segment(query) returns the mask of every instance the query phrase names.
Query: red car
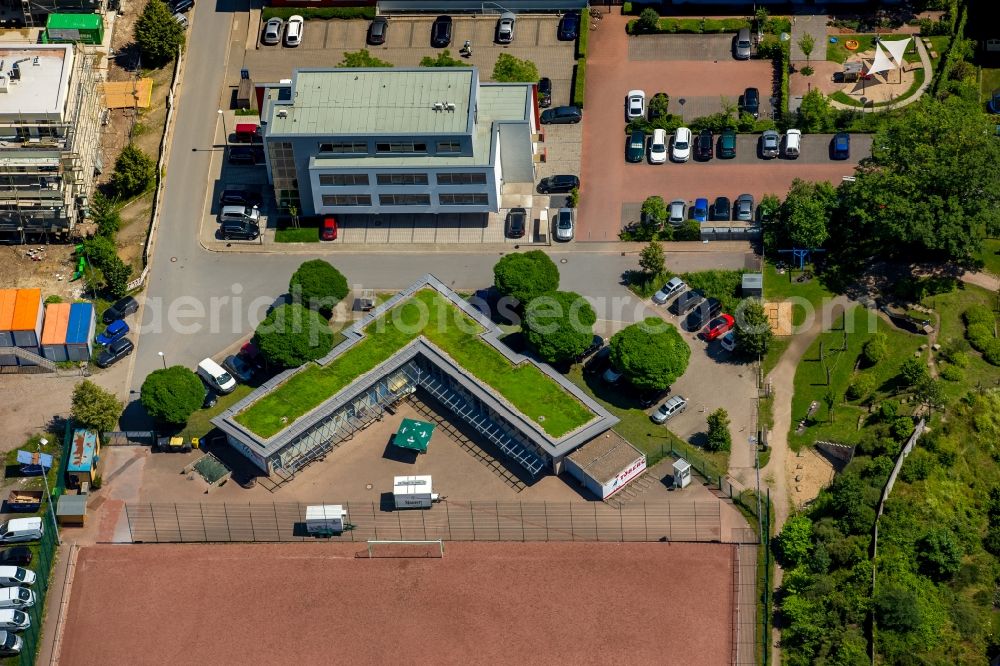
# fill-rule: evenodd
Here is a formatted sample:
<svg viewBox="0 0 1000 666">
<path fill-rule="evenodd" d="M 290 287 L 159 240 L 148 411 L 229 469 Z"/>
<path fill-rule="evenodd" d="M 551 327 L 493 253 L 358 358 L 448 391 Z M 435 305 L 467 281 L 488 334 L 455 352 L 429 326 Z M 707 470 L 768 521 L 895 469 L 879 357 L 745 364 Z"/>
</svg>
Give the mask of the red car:
<svg viewBox="0 0 1000 666">
<path fill-rule="evenodd" d="M 709 322 L 704 331 L 704 336 L 706 340 L 711 341 L 723 335 L 733 328 L 735 322 L 733 317 L 728 314 L 723 314 Z"/>
<path fill-rule="evenodd" d="M 320 230 L 320 239 L 324 241 L 332 241 L 337 239 L 338 235 L 338 227 L 337 222 L 334 217 L 324 217 Z"/>
</svg>

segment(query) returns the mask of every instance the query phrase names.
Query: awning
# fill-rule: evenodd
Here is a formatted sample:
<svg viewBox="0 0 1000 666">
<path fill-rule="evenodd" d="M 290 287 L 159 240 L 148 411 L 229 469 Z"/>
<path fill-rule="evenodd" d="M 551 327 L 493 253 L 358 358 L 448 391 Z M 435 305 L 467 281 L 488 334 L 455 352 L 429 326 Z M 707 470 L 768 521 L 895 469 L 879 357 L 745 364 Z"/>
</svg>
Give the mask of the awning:
<svg viewBox="0 0 1000 666">
<path fill-rule="evenodd" d="M 393 438 L 392 444 L 398 447 L 414 450 L 420 452 L 426 452 L 434 428 L 434 424 L 412 419 L 404 418 L 399 428 Z"/>
</svg>

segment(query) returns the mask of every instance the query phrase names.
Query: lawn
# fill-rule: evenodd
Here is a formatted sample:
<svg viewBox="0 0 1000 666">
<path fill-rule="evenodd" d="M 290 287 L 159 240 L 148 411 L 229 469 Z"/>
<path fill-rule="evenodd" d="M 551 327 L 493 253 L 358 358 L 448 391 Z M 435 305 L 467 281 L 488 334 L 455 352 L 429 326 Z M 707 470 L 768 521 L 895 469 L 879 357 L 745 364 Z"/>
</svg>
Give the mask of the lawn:
<svg viewBox="0 0 1000 666">
<path fill-rule="evenodd" d="M 722 307 L 725 312 L 733 313 L 741 299 L 742 281 L 743 271 L 729 270 L 711 270 L 684 274 L 682 276 L 689 288 L 697 290 L 707 298 L 716 298 L 722 303 Z"/>
<path fill-rule="evenodd" d="M 946 52 L 950 43 L 951 37 L 947 35 L 938 35 L 929 37 L 931 44 L 930 51 L 937 54 L 936 58 L 932 58 L 932 63 L 936 64 L 937 62 Z"/>
<path fill-rule="evenodd" d="M 894 104 L 915 94 L 924 81 L 925 75 L 923 68 L 919 68 L 914 71 L 914 78 L 907 90 L 891 99 L 884 102 L 870 103 L 869 106 L 880 107 L 886 106 Z M 830 95 L 830 99 L 837 101 L 841 103 L 860 108 L 861 105 L 859 100 L 839 90 L 834 92 Z"/>
<path fill-rule="evenodd" d="M 998 276 L 1000 276 L 1000 239 L 985 239 L 981 250 L 978 257 L 983 263 L 983 270 Z"/>
<path fill-rule="evenodd" d="M 989 68 L 983 67 L 981 70 L 981 100 L 985 103 L 989 98 L 993 90 L 1000 88 L 1000 68 Z"/>
<path fill-rule="evenodd" d="M 961 313 L 973 305 L 982 304 L 995 309 L 997 302 L 996 295 L 984 289 L 971 285 L 959 283 L 960 288 L 950 293 L 925 298 L 922 304 L 935 310 L 939 315 L 941 320 L 938 342 L 943 345 L 954 339 L 961 340 L 965 339 L 965 328 Z M 981 355 L 970 348 L 967 352 L 969 363 L 963 371 L 963 380 L 956 382 L 944 381 L 945 394 L 950 398 L 958 397 L 979 386 L 995 386 L 1000 379 L 1000 368 L 991 365 L 982 359 Z"/>
<path fill-rule="evenodd" d="M 803 274 L 797 268 L 793 271 L 787 271 L 780 275 L 772 263 L 766 263 L 764 271 L 764 293 L 765 301 L 770 302 L 792 300 L 793 304 L 792 313 L 793 325 L 798 326 L 805 323 L 810 306 L 814 314 L 819 312 L 825 299 L 831 299 L 836 295 L 824 286 L 821 279 L 815 278 L 802 282 L 795 281 Z M 811 266 L 807 264 L 806 269 L 811 270 Z"/>
<path fill-rule="evenodd" d="M 220 395 L 215 406 L 207 409 L 200 409 L 192 414 L 180 435 L 187 440 L 193 437 L 203 437 L 214 428 L 210 420 L 252 392 L 255 388 L 244 384 L 239 384 L 232 393 L 225 395 Z"/>
<path fill-rule="evenodd" d="M 305 242 L 319 242 L 319 233 L 316 227 L 307 228 L 289 228 L 276 230 L 275 235 L 276 242 L 282 243 Z"/>
<path fill-rule="evenodd" d="M 875 34 L 846 34 L 837 36 L 838 42 L 832 43 L 827 40 L 826 60 L 842 64 L 857 54 L 872 50 L 874 46 Z M 905 62 L 912 62 L 919 61 L 919 57 L 911 43 L 904 55 Z M 896 41 L 911 35 L 893 34 L 884 34 L 880 36 L 883 41 Z M 859 44 L 858 48 L 852 51 L 847 49 L 844 45 L 847 40 L 856 40 Z"/>
<path fill-rule="evenodd" d="M 348 351 L 326 366 L 313 365 L 291 377 L 285 384 L 236 416 L 237 421 L 261 437 L 270 438 L 365 373 L 371 370 L 421 334 L 472 374 L 495 390 L 523 414 L 538 424 L 551 437 L 558 438 L 588 423 L 595 417 L 586 407 L 530 362 L 513 367 L 501 353 L 480 339 L 481 327 L 435 291 L 428 289 L 419 292 L 409 300 L 393 308 L 391 314 L 370 323 L 365 329 L 365 338 Z"/>
</svg>

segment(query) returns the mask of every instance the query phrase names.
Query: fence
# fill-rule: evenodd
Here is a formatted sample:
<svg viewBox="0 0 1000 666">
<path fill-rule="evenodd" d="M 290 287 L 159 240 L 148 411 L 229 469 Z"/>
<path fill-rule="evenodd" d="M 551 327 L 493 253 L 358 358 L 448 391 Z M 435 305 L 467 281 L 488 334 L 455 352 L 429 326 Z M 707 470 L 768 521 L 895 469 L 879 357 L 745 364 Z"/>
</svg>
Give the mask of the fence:
<svg viewBox="0 0 1000 666">
<path fill-rule="evenodd" d="M 426 510 L 398 511 L 384 510 L 375 502 L 346 502 L 348 528 L 333 541 L 358 542 L 373 540 L 523 541 L 586 541 L 633 542 L 656 541 L 722 542 L 721 505 L 717 502 L 665 502 L 634 504 L 614 508 L 602 503 L 537 502 L 443 501 Z M 125 506 L 130 538 L 133 543 L 222 542 L 287 542 L 313 539 L 304 528 L 306 504 L 296 503 L 207 504 L 197 503 L 129 504 Z M 757 543 L 756 533 L 734 530 L 728 542 Z"/>
<path fill-rule="evenodd" d="M 155 431 L 117 431 L 115 432 L 106 432 L 102 433 L 101 441 L 103 446 L 152 446 L 156 444 L 157 435 Z"/>
</svg>

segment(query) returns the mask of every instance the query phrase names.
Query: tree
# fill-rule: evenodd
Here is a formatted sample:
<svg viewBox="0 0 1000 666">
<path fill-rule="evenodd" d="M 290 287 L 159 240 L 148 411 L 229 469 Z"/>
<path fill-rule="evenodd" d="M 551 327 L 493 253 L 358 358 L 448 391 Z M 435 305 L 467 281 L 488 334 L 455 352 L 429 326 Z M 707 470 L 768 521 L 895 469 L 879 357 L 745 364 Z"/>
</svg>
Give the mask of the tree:
<svg viewBox="0 0 1000 666">
<path fill-rule="evenodd" d="M 498 57 L 492 73 L 492 79 L 497 82 L 505 82 L 512 83 L 521 82 L 530 83 L 539 81 L 539 75 L 536 65 L 530 60 L 517 58 L 507 53 L 501 53 Z"/>
<path fill-rule="evenodd" d="M 643 321 L 626 327 L 612 337 L 610 343 L 610 357 L 613 364 L 638 389 L 665 390 L 685 372 L 690 356 L 690 349 L 674 326 L 658 318 L 648 318 Z"/>
<path fill-rule="evenodd" d="M 98 235 L 110 239 L 114 239 L 121 226 L 121 219 L 119 209 L 116 201 L 111 200 L 98 190 L 96 190 L 90 200 L 90 216 L 98 226 Z"/>
<path fill-rule="evenodd" d="M 961 567 L 963 552 L 959 543 L 952 531 L 946 528 L 940 528 L 931 531 L 916 542 L 917 556 L 921 572 L 937 581 L 949 580 L 956 575 Z"/>
<path fill-rule="evenodd" d="M 114 171 L 111 177 L 111 184 L 118 196 L 128 198 L 145 192 L 150 186 L 155 178 L 156 170 L 155 162 L 140 149 L 130 142 L 122 151 L 116 161 Z"/>
<path fill-rule="evenodd" d="M 696 220 L 686 220 L 682 225 L 673 231 L 673 239 L 677 241 L 697 241 L 701 239 L 701 228 L 700 223 Z"/>
<path fill-rule="evenodd" d="M 639 264 L 641 269 L 648 275 L 653 276 L 661 274 L 665 271 L 665 255 L 661 243 L 657 241 L 650 241 L 643 249 L 640 253 Z"/>
<path fill-rule="evenodd" d="M 95 236 L 94 238 L 88 239 L 83 242 L 83 250 L 84 256 L 91 265 L 98 268 L 102 268 L 110 263 L 113 259 L 117 258 L 117 249 L 114 242 L 110 239 L 104 236 Z"/>
<path fill-rule="evenodd" d="M 729 430 L 730 420 L 725 409 L 719 408 L 707 416 L 708 431 L 706 448 L 711 451 L 729 451 L 731 448 L 731 435 Z"/>
<path fill-rule="evenodd" d="M 298 303 L 291 303 L 275 307 L 258 326 L 253 340 L 268 363 L 290 368 L 299 366 L 308 361 L 319 359 L 329 353 L 333 344 L 333 334 L 329 327 L 329 321 L 316 311 L 308 309 Z"/>
<path fill-rule="evenodd" d="M 289 291 L 293 301 L 303 304 L 310 309 L 325 313 L 329 313 L 349 292 L 347 280 L 336 268 L 326 261 L 319 259 L 303 262 L 292 276 L 289 283 Z"/>
<path fill-rule="evenodd" d="M 115 254 L 101 269 L 108 294 L 115 300 L 119 299 L 126 295 L 128 291 L 128 285 L 133 271 L 132 267 L 126 264 Z"/>
<path fill-rule="evenodd" d="M 812 521 L 804 515 L 797 515 L 788 519 L 775 542 L 777 558 L 785 569 L 790 569 L 805 563 L 812 549 Z"/>
<path fill-rule="evenodd" d="M 928 374 L 919 380 L 915 387 L 915 396 L 922 404 L 931 409 L 941 408 L 945 403 L 945 397 L 942 385 L 940 381 L 933 378 Z"/>
<path fill-rule="evenodd" d="M 875 365 L 885 358 L 888 353 L 888 338 L 883 332 L 876 332 L 865 344 L 863 348 L 863 355 L 866 361 L 870 365 Z"/>
<path fill-rule="evenodd" d="M 659 14 L 652 7 L 647 7 L 641 12 L 639 17 L 635 24 L 636 32 L 644 32 L 642 33 L 654 32 L 658 29 L 659 19 Z"/>
<path fill-rule="evenodd" d="M 140 391 L 140 402 L 151 417 L 160 422 L 177 425 L 185 424 L 188 419 L 203 403 L 206 391 L 202 382 L 194 372 L 180 365 L 155 371 L 146 377 Z"/>
<path fill-rule="evenodd" d="M 559 285 L 559 272 L 554 262 L 543 252 L 538 249 L 526 252 L 508 254 L 501 258 L 494 267 L 495 286 L 501 295 L 513 297 L 523 306 L 543 293 L 557 290 Z"/>
<path fill-rule="evenodd" d="M 648 114 L 651 119 L 659 119 L 669 117 L 669 103 L 670 99 L 668 94 L 664 93 L 653 94 L 648 103 Z"/>
<path fill-rule="evenodd" d="M 392 63 L 377 58 L 371 55 L 367 49 L 361 49 L 354 52 L 345 52 L 342 59 L 337 66 L 343 68 L 389 68 L 394 67 Z"/>
<path fill-rule="evenodd" d="M 525 324 L 528 342 L 542 359 L 550 364 L 570 360 L 580 355 L 593 342 L 593 326 L 596 321 L 596 315 L 591 305 L 579 294 L 572 292 L 551 291 L 543 294 L 530 301 L 526 309 Z"/>
<path fill-rule="evenodd" d="M 888 585 L 880 587 L 879 592 L 875 600 L 876 615 L 880 626 L 904 634 L 917 630 L 922 622 L 919 597 L 914 591 L 893 582 Z"/>
<path fill-rule="evenodd" d="M 423 57 L 419 63 L 421 67 L 446 67 L 469 66 L 465 61 L 452 57 L 449 50 L 445 49 L 434 57 L 427 56 Z"/>
<path fill-rule="evenodd" d="M 810 57 L 815 45 L 815 39 L 810 33 L 806 32 L 797 42 L 801 50 L 807 59 L 807 63 L 810 62 Z"/>
<path fill-rule="evenodd" d="M 143 67 L 159 68 L 168 63 L 177 55 L 178 48 L 185 43 L 185 29 L 174 19 L 166 4 L 160 0 L 149 0 L 135 26 L 134 33 L 136 43 L 139 49 Z"/>
<path fill-rule="evenodd" d="M 875 390 L 876 382 L 874 375 L 867 373 L 862 373 L 857 375 L 847 389 L 848 398 L 855 400 L 864 400 Z"/>
<path fill-rule="evenodd" d="M 799 128 L 805 133 L 820 133 L 830 131 L 834 125 L 835 111 L 826 96 L 817 88 L 813 88 L 803 96 L 799 109 Z"/>
<path fill-rule="evenodd" d="M 658 195 L 648 197 L 643 203 L 641 210 L 641 219 L 643 224 L 649 226 L 658 228 L 663 226 L 667 218 L 667 207 L 663 198 Z"/>
<path fill-rule="evenodd" d="M 72 419 L 82 427 L 101 432 L 114 431 L 125 405 L 114 394 L 100 387 L 89 380 L 85 380 L 75 385 L 72 397 Z"/>
<path fill-rule="evenodd" d="M 795 179 L 792 184 L 788 194 L 777 211 L 777 223 L 770 228 L 773 235 L 772 242 L 777 245 L 776 249 L 798 248 L 809 249 L 822 247 L 829 235 L 827 225 L 837 205 L 837 192 L 828 182 L 813 182 Z"/>
<path fill-rule="evenodd" d="M 929 372 L 925 363 L 920 359 L 916 357 L 910 357 L 903 362 L 900 368 L 900 376 L 908 387 L 914 387 L 929 377 Z"/>
<path fill-rule="evenodd" d="M 761 357 L 767 353 L 773 334 L 768 317 L 763 305 L 758 299 L 749 298 L 742 301 L 736 310 L 735 337 L 738 351 L 751 358 Z"/>
<path fill-rule="evenodd" d="M 828 417 L 828 421 L 833 423 L 834 415 L 834 410 L 836 403 L 836 396 L 833 392 L 828 390 L 823 394 L 823 401 L 827 408 Z"/>
</svg>

